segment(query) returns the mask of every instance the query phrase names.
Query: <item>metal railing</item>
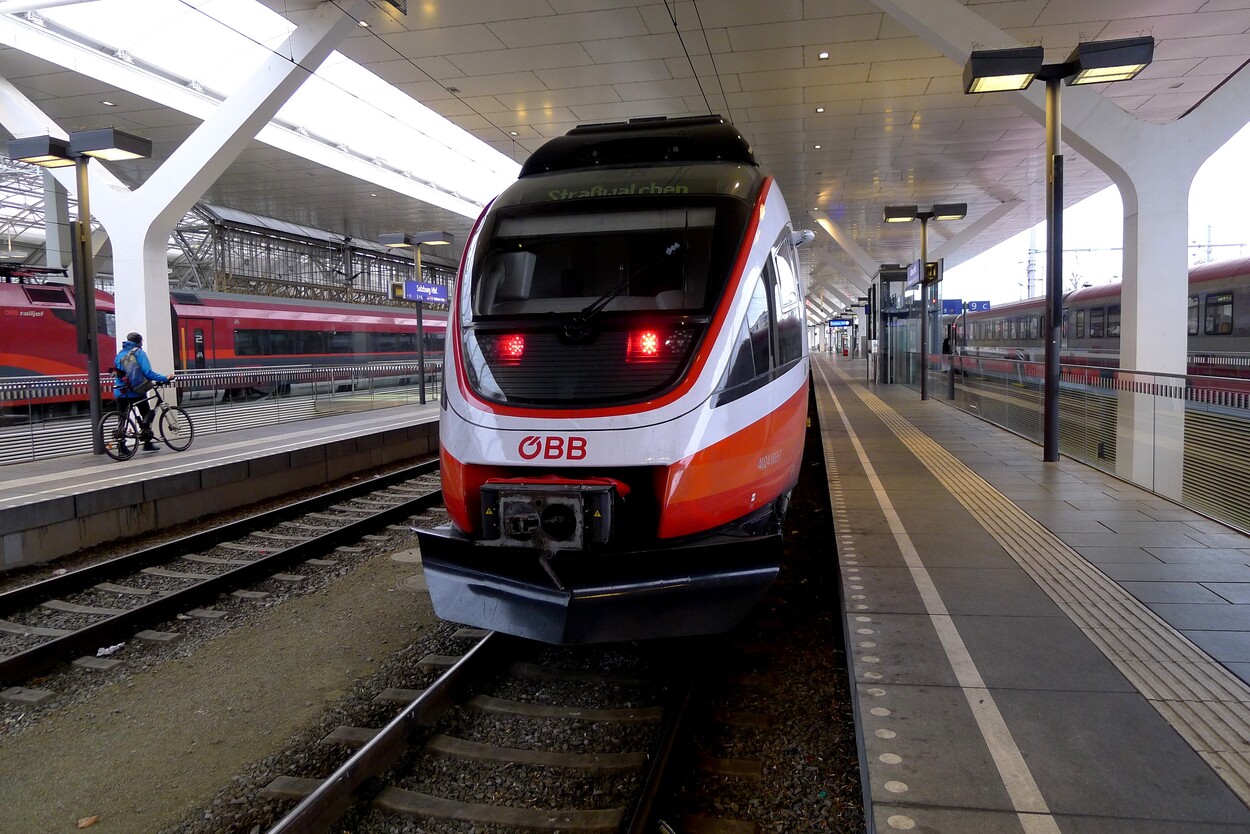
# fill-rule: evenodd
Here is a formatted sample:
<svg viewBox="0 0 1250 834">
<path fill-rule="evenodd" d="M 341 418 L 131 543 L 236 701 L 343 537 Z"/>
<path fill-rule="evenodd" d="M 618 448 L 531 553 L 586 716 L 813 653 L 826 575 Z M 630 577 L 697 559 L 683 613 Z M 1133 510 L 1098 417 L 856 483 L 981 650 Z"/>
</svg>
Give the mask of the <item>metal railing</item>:
<svg viewBox="0 0 1250 834">
<path fill-rule="evenodd" d="M 421 377 L 418 362 L 386 362 L 328 367 L 293 366 L 240 369 L 179 371 L 175 379 L 176 399 L 191 415 L 197 436 L 352 412 L 416 404 L 422 400 Z M 0 464 L 91 452 L 92 443 L 87 407 L 88 389 L 86 374 L 48 377 L 0 377 Z M 442 358 L 425 360 L 425 400 L 436 401 L 441 392 Z M 112 409 L 112 373 L 101 376 L 105 412 Z"/>
</svg>

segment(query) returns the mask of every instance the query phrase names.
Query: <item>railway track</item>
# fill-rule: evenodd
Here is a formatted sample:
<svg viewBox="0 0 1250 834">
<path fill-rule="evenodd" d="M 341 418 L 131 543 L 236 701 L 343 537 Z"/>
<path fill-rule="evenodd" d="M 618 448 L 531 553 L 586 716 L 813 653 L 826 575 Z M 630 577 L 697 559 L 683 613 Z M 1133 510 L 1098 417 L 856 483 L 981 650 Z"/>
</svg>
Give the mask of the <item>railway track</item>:
<svg viewBox="0 0 1250 834">
<path fill-rule="evenodd" d="M 382 690 L 375 701 L 403 706 L 384 727 L 338 727 L 321 742 L 342 747 L 346 759 L 324 778 L 294 775 L 277 776 L 262 792 L 264 799 L 299 802 L 270 829 L 270 834 L 340 830 L 386 830 L 388 817 L 535 831 L 634 832 L 656 830 L 647 824 L 682 730 L 698 666 L 691 640 L 643 647 L 555 648 L 498 634 L 465 629 L 456 635 L 471 645 L 460 657 L 428 656 L 421 664 L 442 672 L 422 690 Z M 523 791 L 505 787 L 491 774 L 510 770 L 507 782 L 527 785 Z"/>
<path fill-rule="evenodd" d="M 214 618 L 218 613 L 202 607 L 221 594 L 233 592 L 263 598 L 265 592 L 242 590 L 266 579 L 296 583 L 303 577 L 286 572 L 299 563 L 309 570 L 325 569 L 335 564 L 325 556 L 385 526 L 441 503 L 436 460 L 380 477 L 13 590 L 0 595 L 0 686 L 27 680 L 65 660 L 87 652 L 89 663 L 99 648 L 134 637 L 156 641 L 176 639 L 176 634 L 151 631 L 151 627 L 177 617 Z"/>
</svg>

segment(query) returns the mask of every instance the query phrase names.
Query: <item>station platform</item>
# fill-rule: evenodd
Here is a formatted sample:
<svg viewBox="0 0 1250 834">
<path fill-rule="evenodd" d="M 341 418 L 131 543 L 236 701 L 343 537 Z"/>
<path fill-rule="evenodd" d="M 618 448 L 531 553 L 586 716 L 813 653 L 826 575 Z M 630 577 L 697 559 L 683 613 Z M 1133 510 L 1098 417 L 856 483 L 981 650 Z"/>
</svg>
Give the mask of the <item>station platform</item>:
<svg viewBox="0 0 1250 834">
<path fill-rule="evenodd" d="M 424 404 L 355 412 L 196 437 L 188 451 L 138 452 L 134 458 L 120 463 L 102 455 L 73 455 L 0 467 L 0 538 L 4 570 L 41 563 L 99 543 L 147 533 L 215 513 L 283 495 L 396 462 L 438 453 L 438 401 Z"/>
<path fill-rule="evenodd" d="M 1113 834 L 1210 834 L 1250 830 L 1250 537 L 1072 460 L 1042 463 L 1042 448 L 905 386 L 868 384 L 864 361 L 813 353 L 813 371 L 842 578 L 847 641 L 869 831 Z"/>
</svg>

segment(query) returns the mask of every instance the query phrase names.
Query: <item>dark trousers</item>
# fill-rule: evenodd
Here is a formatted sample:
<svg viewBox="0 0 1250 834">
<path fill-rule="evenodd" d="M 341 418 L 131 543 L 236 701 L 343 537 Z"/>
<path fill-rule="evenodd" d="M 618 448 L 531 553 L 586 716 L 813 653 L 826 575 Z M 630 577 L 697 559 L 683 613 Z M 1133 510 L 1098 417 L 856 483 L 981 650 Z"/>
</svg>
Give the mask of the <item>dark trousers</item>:
<svg viewBox="0 0 1250 834">
<path fill-rule="evenodd" d="M 150 427 L 152 416 L 152 410 L 146 397 L 134 398 L 118 397 L 116 400 L 120 423 L 124 424 L 131 407 L 137 408 L 140 414 L 140 424 L 141 432 L 140 439 L 147 442 L 154 437 Z"/>
</svg>

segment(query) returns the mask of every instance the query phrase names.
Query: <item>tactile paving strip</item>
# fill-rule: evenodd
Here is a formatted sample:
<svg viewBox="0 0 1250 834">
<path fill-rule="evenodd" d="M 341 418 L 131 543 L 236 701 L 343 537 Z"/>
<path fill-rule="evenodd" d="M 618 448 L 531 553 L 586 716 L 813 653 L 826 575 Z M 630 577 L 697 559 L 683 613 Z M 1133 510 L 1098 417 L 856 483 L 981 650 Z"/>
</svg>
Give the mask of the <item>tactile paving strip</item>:
<svg viewBox="0 0 1250 834">
<path fill-rule="evenodd" d="M 1244 803 L 1250 804 L 1250 687 L 1210 657 L 952 455 L 864 387 L 851 382 L 850 389 L 883 421 L 926 467 L 1089 638 L 1201 757 L 1206 761 Z"/>
</svg>

